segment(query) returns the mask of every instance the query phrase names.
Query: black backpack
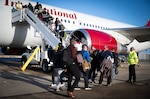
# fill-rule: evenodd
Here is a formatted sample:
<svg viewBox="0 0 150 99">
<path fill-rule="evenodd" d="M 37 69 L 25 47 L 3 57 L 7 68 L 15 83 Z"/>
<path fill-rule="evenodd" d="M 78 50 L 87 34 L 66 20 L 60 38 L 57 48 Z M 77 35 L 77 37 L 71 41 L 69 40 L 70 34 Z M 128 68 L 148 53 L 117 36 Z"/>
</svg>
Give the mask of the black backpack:
<svg viewBox="0 0 150 99">
<path fill-rule="evenodd" d="M 71 49 L 69 45 L 68 47 L 63 50 L 62 59 L 64 65 L 68 66 L 73 63 L 73 60 L 71 56 Z"/>
</svg>

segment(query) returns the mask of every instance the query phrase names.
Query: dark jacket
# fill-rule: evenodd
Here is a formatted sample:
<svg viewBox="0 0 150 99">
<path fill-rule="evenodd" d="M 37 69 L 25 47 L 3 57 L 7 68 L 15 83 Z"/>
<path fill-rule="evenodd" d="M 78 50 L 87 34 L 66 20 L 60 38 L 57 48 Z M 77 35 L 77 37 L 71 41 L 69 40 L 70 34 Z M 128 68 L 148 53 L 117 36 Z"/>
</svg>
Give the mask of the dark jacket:
<svg viewBox="0 0 150 99">
<path fill-rule="evenodd" d="M 71 51 L 71 57 L 75 63 L 77 59 L 77 58 L 76 54 L 77 56 L 77 51 L 75 47 L 73 46 L 75 45 L 69 45 L 69 47 Z"/>
<path fill-rule="evenodd" d="M 54 68 L 64 68 L 64 66 L 62 60 L 62 51 L 57 51 L 54 58 Z"/>
</svg>

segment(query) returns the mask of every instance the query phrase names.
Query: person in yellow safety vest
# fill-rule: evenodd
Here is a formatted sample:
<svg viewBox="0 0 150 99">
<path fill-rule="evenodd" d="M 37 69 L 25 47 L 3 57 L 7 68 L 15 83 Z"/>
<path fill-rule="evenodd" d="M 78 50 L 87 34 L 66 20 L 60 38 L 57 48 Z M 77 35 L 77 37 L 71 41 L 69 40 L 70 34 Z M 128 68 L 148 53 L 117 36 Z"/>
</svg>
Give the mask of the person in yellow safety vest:
<svg viewBox="0 0 150 99">
<path fill-rule="evenodd" d="M 56 47 L 55 49 L 56 53 L 59 49 L 59 48 L 63 47 L 64 48 L 62 44 L 63 43 L 59 43 Z"/>
<path fill-rule="evenodd" d="M 22 9 L 22 4 L 19 0 L 16 4 L 16 10 Z"/>
<path fill-rule="evenodd" d="M 135 65 L 137 65 L 139 61 L 137 54 L 135 51 L 134 47 L 132 47 L 131 46 L 130 51 L 128 55 L 128 59 L 129 69 L 129 79 L 125 82 L 135 83 L 136 81 L 136 76 Z M 132 78 L 133 76 L 133 80 L 132 82 Z"/>
</svg>

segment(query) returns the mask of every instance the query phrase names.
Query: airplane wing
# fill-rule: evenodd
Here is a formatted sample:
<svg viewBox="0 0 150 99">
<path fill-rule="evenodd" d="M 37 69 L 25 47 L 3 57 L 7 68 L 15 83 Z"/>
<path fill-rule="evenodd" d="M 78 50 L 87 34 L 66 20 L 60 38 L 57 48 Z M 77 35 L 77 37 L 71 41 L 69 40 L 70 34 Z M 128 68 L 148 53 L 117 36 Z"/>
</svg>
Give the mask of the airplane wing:
<svg viewBox="0 0 150 99">
<path fill-rule="evenodd" d="M 123 35 L 124 35 L 130 39 L 133 39 L 131 40 L 135 39 L 139 41 L 140 42 L 146 41 L 150 41 L 150 21 L 149 19 L 146 25 L 142 27 L 138 27 L 126 28 L 120 28 L 110 29 L 108 30 L 113 30 L 114 31 L 122 34 Z"/>
<path fill-rule="evenodd" d="M 142 27 L 130 28 L 119 28 L 115 29 L 117 28 L 113 29 L 109 29 L 112 30 L 126 36 L 127 37 L 131 39 L 135 39 L 139 41 L 140 42 L 146 41 L 150 41 L 150 26 L 146 27 Z"/>
</svg>

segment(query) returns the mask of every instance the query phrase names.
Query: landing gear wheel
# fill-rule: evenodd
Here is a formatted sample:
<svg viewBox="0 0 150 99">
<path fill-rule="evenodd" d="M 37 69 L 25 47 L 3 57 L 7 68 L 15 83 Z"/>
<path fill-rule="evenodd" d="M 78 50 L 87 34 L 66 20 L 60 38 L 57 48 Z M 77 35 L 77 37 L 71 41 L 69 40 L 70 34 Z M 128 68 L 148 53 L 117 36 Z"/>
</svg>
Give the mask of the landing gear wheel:
<svg viewBox="0 0 150 99">
<path fill-rule="evenodd" d="M 43 72 L 48 72 L 48 63 L 46 59 L 44 59 L 42 63 L 42 68 Z"/>
</svg>

